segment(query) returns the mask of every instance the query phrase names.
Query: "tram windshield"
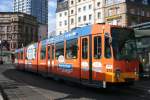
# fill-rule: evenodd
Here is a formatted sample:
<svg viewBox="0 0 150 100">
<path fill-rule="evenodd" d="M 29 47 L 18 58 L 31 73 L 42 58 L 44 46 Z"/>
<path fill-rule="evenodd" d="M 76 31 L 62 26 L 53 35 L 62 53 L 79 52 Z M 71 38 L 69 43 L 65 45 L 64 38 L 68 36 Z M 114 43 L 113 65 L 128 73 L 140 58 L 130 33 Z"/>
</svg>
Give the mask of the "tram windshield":
<svg viewBox="0 0 150 100">
<path fill-rule="evenodd" d="M 114 53 L 114 55 L 115 59 L 120 60 L 124 60 L 122 59 L 129 60 L 136 59 L 136 43 L 134 35 L 134 31 L 133 30 L 125 29 L 114 28 L 113 30 L 112 28 L 112 45 Z"/>
</svg>

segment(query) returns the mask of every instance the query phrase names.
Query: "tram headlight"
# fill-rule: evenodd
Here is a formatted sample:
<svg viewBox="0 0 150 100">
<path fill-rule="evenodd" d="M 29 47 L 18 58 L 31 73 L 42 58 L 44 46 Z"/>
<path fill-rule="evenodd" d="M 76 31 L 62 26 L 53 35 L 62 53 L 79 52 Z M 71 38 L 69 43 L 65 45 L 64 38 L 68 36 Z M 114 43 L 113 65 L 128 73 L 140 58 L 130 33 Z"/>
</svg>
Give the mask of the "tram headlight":
<svg viewBox="0 0 150 100">
<path fill-rule="evenodd" d="M 135 68 L 134 71 L 135 76 L 137 76 L 138 78 L 139 74 L 137 68 Z"/>
<path fill-rule="evenodd" d="M 112 72 L 113 67 L 114 66 L 110 64 L 106 64 L 106 68 L 107 72 Z"/>
</svg>

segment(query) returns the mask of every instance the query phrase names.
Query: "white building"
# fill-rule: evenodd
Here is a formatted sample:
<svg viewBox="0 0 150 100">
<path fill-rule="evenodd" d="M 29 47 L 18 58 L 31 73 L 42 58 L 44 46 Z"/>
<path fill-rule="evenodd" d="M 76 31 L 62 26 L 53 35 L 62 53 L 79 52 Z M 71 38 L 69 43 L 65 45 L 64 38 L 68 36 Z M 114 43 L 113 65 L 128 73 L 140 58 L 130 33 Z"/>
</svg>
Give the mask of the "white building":
<svg viewBox="0 0 150 100">
<path fill-rule="evenodd" d="M 104 13 L 104 1 L 106 0 L 58 0 L 57 3 L 56 21 L 56 35 L 58 35 L 71 30 L 72 29 L 76 27 L 80 27 L 88 24 L 100 23 L 104 23 L 105 22 L 104 18 L 105 20 Z"/>
</svg>

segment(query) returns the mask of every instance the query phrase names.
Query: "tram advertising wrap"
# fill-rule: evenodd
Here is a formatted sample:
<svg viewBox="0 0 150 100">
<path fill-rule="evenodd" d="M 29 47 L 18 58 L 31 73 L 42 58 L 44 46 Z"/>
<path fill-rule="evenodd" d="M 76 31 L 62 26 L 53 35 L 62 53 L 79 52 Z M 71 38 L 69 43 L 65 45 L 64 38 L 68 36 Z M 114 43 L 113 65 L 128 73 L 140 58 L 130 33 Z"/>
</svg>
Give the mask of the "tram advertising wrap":
<svg viewBox="0 0 150 100">
<path fill-rule="evenodd" d="M 16 58 L 15 61 L 16 68 L 20 70 L 30 71 L 38 73 L 44 75 L 42 76 L 54 77 L 54 78 L 67 80 L 94 87 L 101 87 L 105 88 L 110 85 L 134 83 L 134 81 L 138 80 L 139 76 L 139 62 L 136 56 L 136 45 L 134 36 L 134 32 L 132 29 L 116 26 L 104 24 L 93 24 L 95 25 L 90 25 L 83 27 L 75 29 L 62 35 L 47 39 L 20 49 L 17 49 L 15 53 Z"/>
</svg>

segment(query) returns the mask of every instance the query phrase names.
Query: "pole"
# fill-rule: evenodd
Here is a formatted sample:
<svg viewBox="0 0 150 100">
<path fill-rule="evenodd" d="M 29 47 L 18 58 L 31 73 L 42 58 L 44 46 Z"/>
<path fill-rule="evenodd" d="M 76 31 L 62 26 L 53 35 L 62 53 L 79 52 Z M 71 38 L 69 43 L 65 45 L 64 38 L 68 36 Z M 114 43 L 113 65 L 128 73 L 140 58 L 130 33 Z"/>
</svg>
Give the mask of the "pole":
<svg viewBox="0 0 150 100">
<path fill-rule="evenodd" d="M 1 55 L 0 60 L 0 64 L 2 64 L 2 41 L 0 39 L 0 44 L 1 54 L 0 52 Z"/>
</svg>

